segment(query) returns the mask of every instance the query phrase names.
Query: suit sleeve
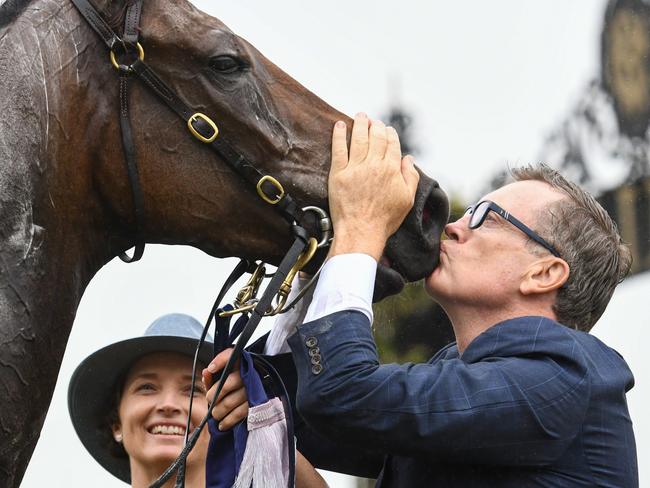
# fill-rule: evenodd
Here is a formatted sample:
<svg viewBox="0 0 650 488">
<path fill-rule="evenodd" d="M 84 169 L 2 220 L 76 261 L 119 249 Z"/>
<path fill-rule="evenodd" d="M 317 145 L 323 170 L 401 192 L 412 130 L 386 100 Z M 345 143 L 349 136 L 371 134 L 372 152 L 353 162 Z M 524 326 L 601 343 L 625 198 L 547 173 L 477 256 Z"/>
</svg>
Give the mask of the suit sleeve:
<svg viewBox="0 0 650 488">
<path fill-rule="evenodd" d="M 576 435 L 584 417 L 590 391 L 585 362 L 568 336 L 557 326 L 543 338 L 536 339 L 534 348 L 516 347 L 490 355 L 481 361 L 469 364 L 458 358 L 437 360 L 426 364 L 380 365 L 367 318 L 358 312 L 339 312 L 301 326 L 289 340 L 298 373 L 297 409 L 308 424 L 321 434 L 335 441 L 373 447 L 389 454 L 477 464 L 536 466 L 550 464 L 563 454 Z"/>
<path fill-rule="evenodd" d="M 383 465 L 384 455 L 380 452 L 375 452 L 368 446 L 358 447 L 360 446 L 337 442 L 320 434 L 310 427 L 296 411 L 296 398 L 297 378 L 295 366 L 290 353 L 271 356 L 263 356 L 274 368 L 281 377 L 288 395 L 292 408 L 295 435 L 297 440 L 297 448 L 315 467 L 356 476 L 371 478 L 377 477 Z M 264 337 L 253 346 L 258 350 L 262 350 Z"/>
</svg>

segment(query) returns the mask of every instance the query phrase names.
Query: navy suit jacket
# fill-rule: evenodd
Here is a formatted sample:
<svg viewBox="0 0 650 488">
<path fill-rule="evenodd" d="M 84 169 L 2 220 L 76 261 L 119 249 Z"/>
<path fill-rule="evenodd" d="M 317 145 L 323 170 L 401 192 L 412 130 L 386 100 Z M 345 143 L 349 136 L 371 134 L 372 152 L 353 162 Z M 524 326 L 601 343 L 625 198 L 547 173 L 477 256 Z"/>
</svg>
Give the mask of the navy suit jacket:
<svg viewBox="0 0 650 488">
<path fill-rule="evenodd" d="M 601 487 L 633 488 L 638 486 L 635 440 L 624 394 L 633 386 L 633 375 L 620 355 L 590 334 L 575 331 L 543 317 L 521 317 L 496 324 L 472 341 L 461 356 L 454 343 L 441 350 L 426 364 L 380 365 L 368 320 L 362 313 L 345 310 L 305 324 L 289 339 L 298 375 L 297 410 L 310 426 L 331 441 L 330 448 L 346 449 L 369 462 L 359 466 L 359 474 L 369 476 L 369 467 L 380 457 L 383 463 L 377 487 Z M 339 459 L 349 467 L 351 460 L 339 452 Z M 336 469 L 336 461 L 326 467 Z"/>
</svg>

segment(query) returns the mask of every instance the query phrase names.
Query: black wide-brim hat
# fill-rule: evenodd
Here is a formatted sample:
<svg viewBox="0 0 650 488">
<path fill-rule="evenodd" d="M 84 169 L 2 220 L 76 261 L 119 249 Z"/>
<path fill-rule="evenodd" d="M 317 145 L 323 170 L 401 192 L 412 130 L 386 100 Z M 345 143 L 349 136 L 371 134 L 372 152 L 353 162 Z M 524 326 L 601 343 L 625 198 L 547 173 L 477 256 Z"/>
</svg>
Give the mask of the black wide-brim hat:
<svg viewBox="0 0 650 488">
<path fill-rule="evenodd" d="M 135 362 L 148 354 L 160 352 L 176 352 L 193 358 L 203 327 L 197 320 L 190 316 L 182 314 L 168 314 L 159 318 L 148 327 L 143 336 L 114 343 L 95 352 L 82 361 L 73 373 L 68 390 L 68 409 L 76 432 L 84 446 L 100 465 L 119 479 L 129 484 L 131 480 L 130 466 L 128 457 L 117 455 L 116 446 L 111 446 L 113 440 L 108 421 L 110 410 L 115 404 L 116 389 Z M 207 366 L 213 357 L 213 349 L 212 338 L 208 336 L 200 349 L 198 358 L 200 366 Z"/>
</svg>

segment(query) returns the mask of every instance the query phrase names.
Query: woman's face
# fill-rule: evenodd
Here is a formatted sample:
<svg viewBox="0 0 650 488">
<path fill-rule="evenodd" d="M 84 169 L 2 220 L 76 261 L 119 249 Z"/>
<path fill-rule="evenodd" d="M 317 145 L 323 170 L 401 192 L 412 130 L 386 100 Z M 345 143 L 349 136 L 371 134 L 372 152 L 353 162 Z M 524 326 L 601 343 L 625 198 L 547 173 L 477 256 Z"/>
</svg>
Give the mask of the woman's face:
<svg viewBox="0 0 650 488">
<path fill-rule="evenodd" d="M 161 472 L 177 457 L 183 446 L 191 388 L 192 361 L 189 357 L 171 352 L 161 352 L 147 355 L 134 364 L 127 374 L 118 408 L 119 424 L 113 426 L 113 434 L 117 439 L 121 436 L 123 445 L 130 458 L 132 477 L 137 471 L 150 472 Z M 196 382 L 191 424 L 193 430 L 207 413 L 207 403 L 204 389 L 199 378 Z M 196 463 L 205 463 L 209 438 L 206 428 L 188 459 L 188 467 Z"/>
</svg>

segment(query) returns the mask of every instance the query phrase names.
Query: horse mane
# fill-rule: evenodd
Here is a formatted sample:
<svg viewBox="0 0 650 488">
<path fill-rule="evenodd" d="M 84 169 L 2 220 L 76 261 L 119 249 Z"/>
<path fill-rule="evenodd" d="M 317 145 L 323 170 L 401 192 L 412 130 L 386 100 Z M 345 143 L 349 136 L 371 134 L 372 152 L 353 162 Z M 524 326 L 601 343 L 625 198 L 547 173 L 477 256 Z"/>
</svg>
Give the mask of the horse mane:
<svg viewBox="0 0 650 488">
<path fill-rule="evenodd" d="M 4 29 L 18 17 L 32 0 L 0 0 L 0 30 Z M 111 10 L 107 18 L 108 23 L 114 28 L 116 28 L 123 23 L 127 7 L 137 0 L 112 0 L 109 4 Z"/>
<path fill-rule="evenodd" d="M 10 24 L 16 18 L 20 15 L 25 8 L 32 0 L 0 0 L 0 29 L 2 29 Z"/>
</svg>

